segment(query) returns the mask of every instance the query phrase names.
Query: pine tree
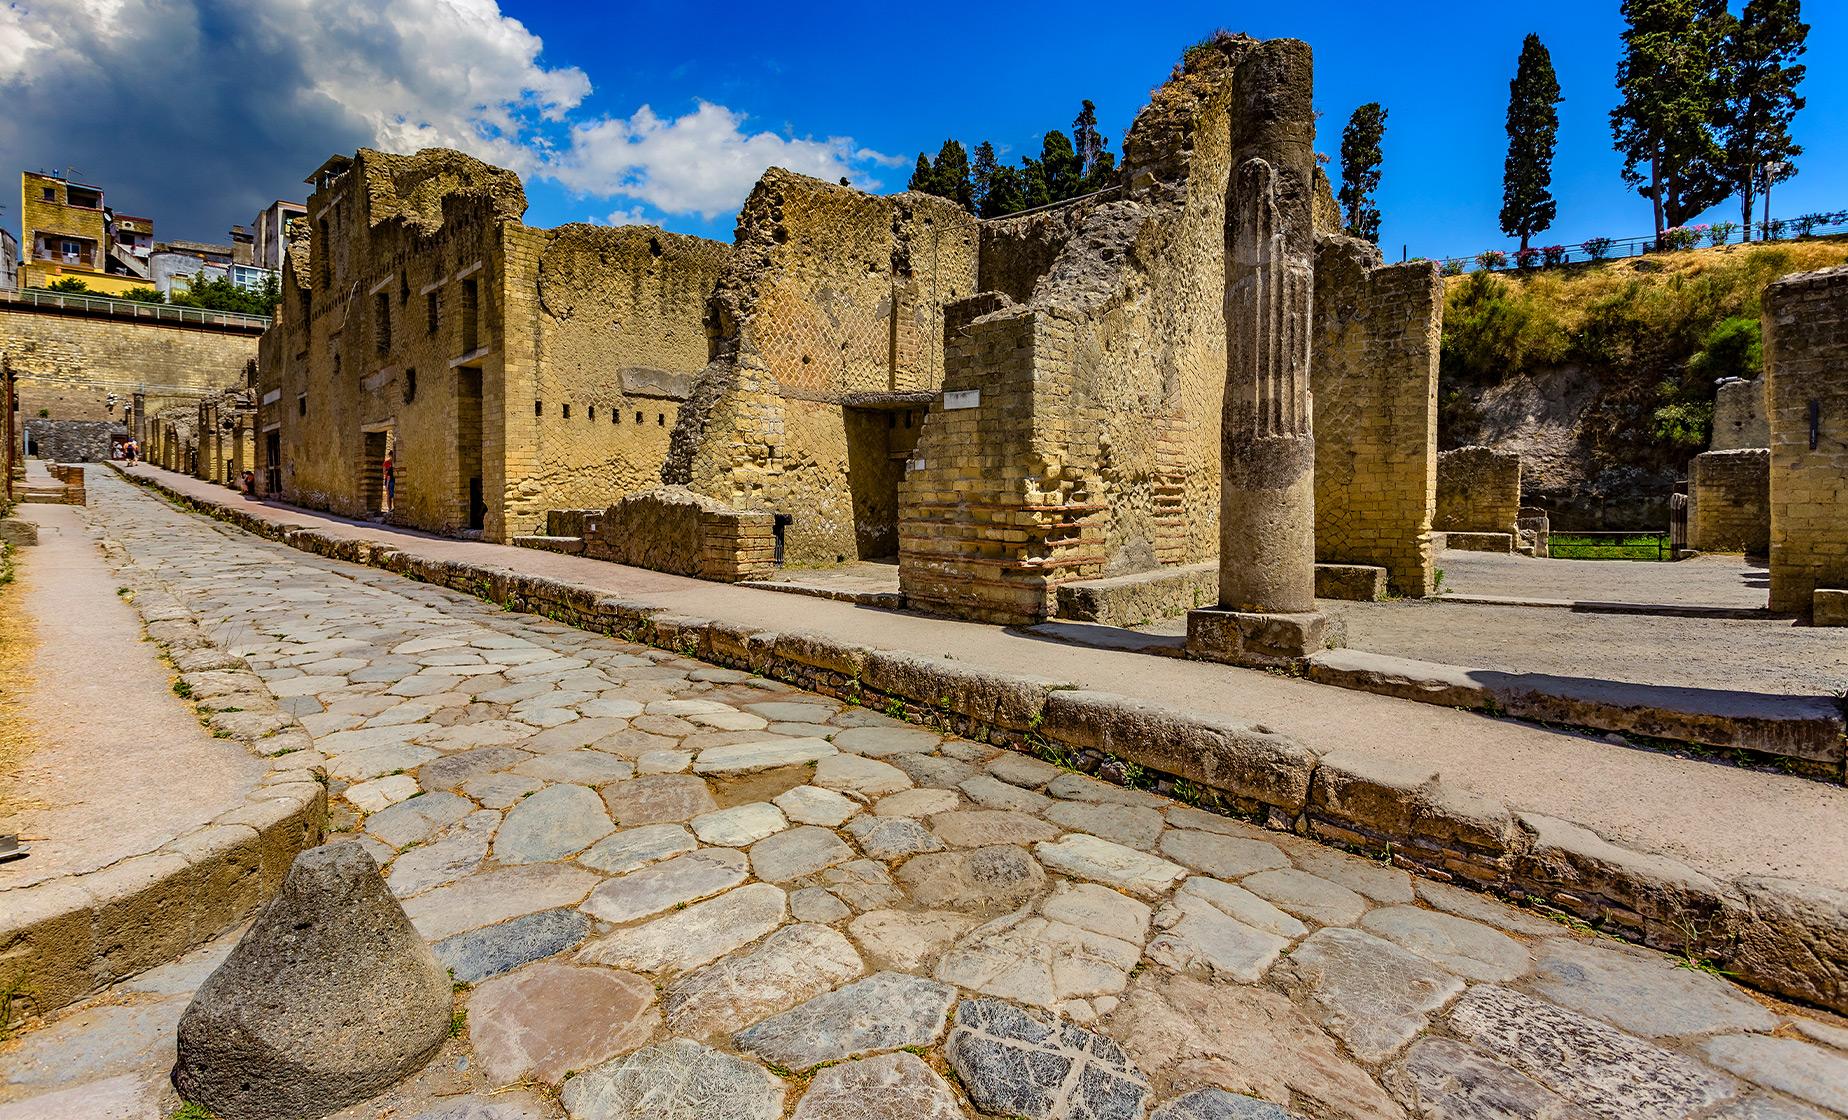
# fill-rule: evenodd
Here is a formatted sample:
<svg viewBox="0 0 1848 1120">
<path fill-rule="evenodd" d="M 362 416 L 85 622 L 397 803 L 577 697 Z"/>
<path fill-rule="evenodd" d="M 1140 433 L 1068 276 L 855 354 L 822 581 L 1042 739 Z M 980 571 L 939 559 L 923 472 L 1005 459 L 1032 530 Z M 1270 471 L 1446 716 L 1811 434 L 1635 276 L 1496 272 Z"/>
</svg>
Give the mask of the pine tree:
<svg viewBox="0 0 1848 1120">
<path fill-rule="evenodd" d="M 1373 196 L 1381 181 L 1382 143 L 1388 113 L 1376 102 L 1362 105 L 1355 110 L 1343 131 L 1340 147 L 1342 182 L 1338 198 L 1347 216 L 1347 233 L 1377 243 L 1382 218 Z"/>
<path fill-rule="evenodd" d="M 1680 225 L 1728 196 L 1715 124 L 1722 106 L 1721 47 L 1732 23 L 1724 0 L 1623 0 L 1621 11 L 1627 25 L 1623 34 L 1624 52 L 1616 75 L 1622 102 L 1610 114 L 1616 150 L 1624 156 L 1623 180 L 1652 202 L 1656 235 Z"/>
<path fill-rule="evenodd" d="M 1043 161 L 1024 157 L 1017 173 L 1021 195 L 1021 204 L 1015 211 L 1038 208 L 1056 202 L 1051 193 Z"/>
<path fill-rule="evenodd" d="M 1722 118 L 1725 174 L 1733 191 L 1740 196 L 1744 238 L 1750 241 L 1754 200 L 1761 193 L 1768 199 L 1770 186 L 1795 174 L 1794 158 L 1803 152 L 1790 136 L 1790 123 L 1806 101 L 1795 92 L 1807 69 L 1794 61 L 1804 53 L 1809 26 L 1801 21 L 1800 0 L 1748 0 L 1724 45 L 1724 72 L 1728 77 L 1727 99 Z"/>
<path fill-rule="evenodd" d="M 1055 129 L 1047 132 L 1043 138 L 1041 158 L 1038 162 L 1042 169 L 1049 202 L 1057 202 L 1075 197 L 1082 191 L 1083 173 L 1079 156 L 1069 138 L 1062 132 Z"/>
<path fill-rule="evenodd" d="M 908 184 L 908 190 L 934 194 L 935 178 L 930 159 L 921 151 L 918 156 L 916 166 Z"/>
<path fill-rule="evenodd" d="M 1081 110 L 1074 122 L 1073 145 L 1079 164 L 1080 181 L 1079 194 L 1090 193 L 1108 186 L 1115 170 L 1115 156 L 1107 150 L 1108 140 L 1098 132 L 1094 103 L 1087 99 L 1082 101 Z"/>
<path fill-rule="evenodd" d="M 1503 234 L 1520 239 L 1520 250 L 1527 251 L 1532 236 L 1550 227 L 1557 213 L 1557 203 L 1549 191 L 1558 126 L 1557 105 L 1563 100 L 1548 50 L 1536 34 L 1526 35 L 1510 92 L 1506 126 L 1509 143 L 1504 169 L 1504 197 L 1499 220 Z"/>
<path fill-rule="evenodd" d="M 992 212 L 997 190 L 997 172 L 1001 170 L 991 142 L 984 140 L 976 147 L 971 168 L 972 190 L 972 212 L 983 218 L 997 216 Z"/>
<path fill-rule="evenodd" d="M 973 209 L 973 189 L 967 152 L 961 143 L 953 139 L 949 139 L 944 142 L 936 159 L 932 165 L 932 184 L 930 192 L 955 201 L 966 209 Z"/>
</svg>

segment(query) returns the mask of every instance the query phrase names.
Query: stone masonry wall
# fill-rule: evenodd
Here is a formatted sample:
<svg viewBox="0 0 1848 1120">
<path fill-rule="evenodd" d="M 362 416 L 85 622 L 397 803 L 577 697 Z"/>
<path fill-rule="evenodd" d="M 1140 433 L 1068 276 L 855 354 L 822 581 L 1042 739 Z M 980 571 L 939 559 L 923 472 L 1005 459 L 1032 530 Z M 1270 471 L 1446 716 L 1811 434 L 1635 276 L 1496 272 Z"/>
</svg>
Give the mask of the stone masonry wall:
<svg viewBox="0 0 1848 1120">
<path fill-rule="evenodd" d="M 1770 526 L 1769 493 L 1770 453 L 1766 448 L 1712 451 L 1692 458 L 1689 470 L 1689 545 L 1702 552 L 1741 553 L 1763 556 L 1768 550 Z"/>
<path fill-rule="evenodd" d="M 127 433 L 123 423 L 106 420 L 67 420 L 45 419 L 29 414 L 22 424 L 33 454 L 44 459 L 65 463 L 91 462 L 110 459 L 113 436 Z"/>
<path fill-rule="evenodd" d="M 1444 452 L 1438 455 L 1436 506 L 1433 527 L 1438 532 L 1515 533 L 1521 504 L 1521 462 L 1518 455 L 1475 445 Z"/>
<path fill-rule="evenodd" d="M 23 420 L 37 419 L 43 410 L 52 421 L 126 422 L 128 408 L 138 393 L 143 396 L 147 413 L 175 404 L 188 404 L 211 391 L 238 382 L 244 364 L 257 355 L 257 335 L 250 331 L 191 324 L 179 325 L 0 302 L 0 349 L 17 372 L 19 403 Z"/>
<path fill-rule="evenodd" d="M 1766 288 L 1764 304 L 1766 347 L 1766 407 L 1770 430 L 1770 608 L 1808 617 L 1816 588 L 1848 588 L 1848 267 L 1783 277 Z"/>
<path fill-rule="evenodd" d="M 679 486 L 666 486 L 627 495 L 608 508 L 585 539 L 585 554 L 593 558 L 671 573 L 728 582 L 761 577 L 773 571 L 775 558 L 774 514 L 736 510 L 722 502 Z"/>
<path fill-rule="evenodd" d="M 1434 574 L 1430 537 L 1437 490 L 1436 415 L 1437 370 L 1442 327 L 1443 287 L 1434 263 L 1379 267 L 1377 250 L 1365 242 L 1326 233 L 1317 237 L 1311 377 L 1316 435 L 1316 560 L 1321 563 L 1374 565 L 1386 568 L 1391 587 L 1397 594 L 1419 597 L 1432 593 Z"/>
<path fill-rule="evenodd" d="M 1717 451 L 1767 447 L 1769 443 L 1769 426 L 1765 411 L 1765 382 L 1762 377 L 1753 380 L 1734 379 L 1723 382 L 1717 387 L 1710 445 L 1710 450 Z"/>
</svg>

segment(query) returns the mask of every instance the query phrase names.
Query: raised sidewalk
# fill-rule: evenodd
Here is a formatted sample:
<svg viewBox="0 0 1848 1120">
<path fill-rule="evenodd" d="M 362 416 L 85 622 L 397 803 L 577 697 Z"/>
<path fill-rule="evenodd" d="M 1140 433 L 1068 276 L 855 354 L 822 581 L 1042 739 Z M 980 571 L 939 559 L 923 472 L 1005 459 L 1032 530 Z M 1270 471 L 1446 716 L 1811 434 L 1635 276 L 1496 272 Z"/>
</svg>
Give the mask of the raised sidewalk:
<svg viewBox="0 0 1848 1120">
<path fill-rule="evenodd" d="M 1842 1011 L 1848 1006 L 1848 790 L 1809 780 L 1682 759 L 1573 734 L 1260 672 L 1070 646 L 1009 630 L 683 578 L 547 552 L 456 540 L 246 499 L 220 487 L 142 465 L 126 473 L 235 524 L 308 551 L 391 570 L 578 624 L 673 648 L 877 706 L 898 703 L 913 718 L 943 723 L 973 737 L 1076 754 L 1111 755 L 1218 793 L 1220 801 L 1279 826 L 1379 851 L 1430 874 L 1511 895 L 1531 895 L 1633 939 L 1707 958 L 1759 987 Z"/>
</svg>

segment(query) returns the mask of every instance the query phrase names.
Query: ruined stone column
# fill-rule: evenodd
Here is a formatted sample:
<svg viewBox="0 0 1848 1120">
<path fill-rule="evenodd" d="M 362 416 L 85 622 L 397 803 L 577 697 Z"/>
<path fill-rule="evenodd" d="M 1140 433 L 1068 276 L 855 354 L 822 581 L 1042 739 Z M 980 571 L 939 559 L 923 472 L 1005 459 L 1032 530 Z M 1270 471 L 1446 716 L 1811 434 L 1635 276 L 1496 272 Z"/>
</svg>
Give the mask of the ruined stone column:
<svg viewBox="0 0 1848 1120">
<path fill-rule="evenodd" d="M 1189 613 L 1189 651 L 1198 657 L 1249 664 L 1270 664 L 1302 657 L 1323 644 L 1326 619 L 1314 611 L 1314 447 L 1309 375 L 1314 246 L 1310 205 L 1314 164 L 1311 60 L 1307 45 L 1289 39 L 1262 42 L 1238 67 L 1231 125 L 1233 162 L 1227 203 L 1225 313 L 1227 337 L 1227 381 L 1223 407 L 1218 609 Z"/>
</svg>

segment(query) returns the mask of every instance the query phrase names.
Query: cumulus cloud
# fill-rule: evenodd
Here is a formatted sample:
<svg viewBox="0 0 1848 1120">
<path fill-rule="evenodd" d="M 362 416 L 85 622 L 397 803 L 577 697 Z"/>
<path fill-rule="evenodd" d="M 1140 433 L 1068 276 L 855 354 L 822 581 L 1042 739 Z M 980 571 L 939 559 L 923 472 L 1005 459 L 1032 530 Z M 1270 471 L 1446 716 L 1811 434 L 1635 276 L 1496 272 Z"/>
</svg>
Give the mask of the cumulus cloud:
<svg viewBox="0 0 1848 1120">
<path fill-rule="evenodd" d="M 748 128 L 745 114 L 706 102 L 681 116 L 661 116 L 645 105 L 627 118 L 586 114 L 591 78 L 577 67 L 548 65 L 541 39 L 486 0 L 0 0 L 0 147 L 26 168 L 71 169 L 109 189 L 112 206 L 155 216 L 157 236 L 217 239 L 275 197 L 300 197 L 300 178 L 332 154 L 367 145 L 400 152 L 430 146 L 456 147 L 529 176 L 549 177 L 579 195 L 623 204 L 610 219 L 645 220 L 643 209 L 709 218 L 737 209 L 762 170 L 774 163 L 820 177 L 877 186 L 873 171 L 891 161 L 844 138 L 796 138 Z"/>
</svg>

